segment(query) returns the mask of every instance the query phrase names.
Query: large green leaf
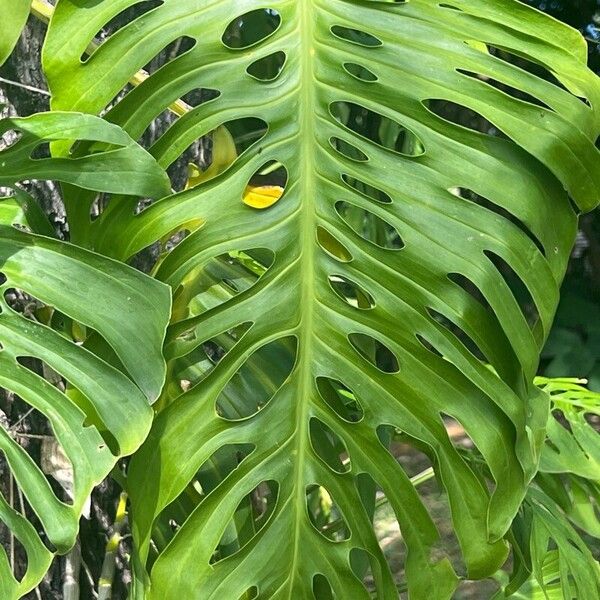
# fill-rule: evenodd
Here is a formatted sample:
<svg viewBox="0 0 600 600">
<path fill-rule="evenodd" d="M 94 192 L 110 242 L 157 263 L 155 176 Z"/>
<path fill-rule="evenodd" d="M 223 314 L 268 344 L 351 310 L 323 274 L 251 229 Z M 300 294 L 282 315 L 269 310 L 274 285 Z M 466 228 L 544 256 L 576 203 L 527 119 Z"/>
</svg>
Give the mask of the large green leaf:
<svg viewBox="0 0 600 600">
<path fill-rule="evenodd" d="M 109 37 L 87 60 L 80 61 L 98 31 L 136 0 L 59 0 L 43 55 L 55 109 L 100 113 L 135 74 L 172 41 L 186 35 L 194 46 L 156 71 L 106 114 L 136 139 L 171 102 L 199 88 L 214 88 L 220 96 L 197 106 L 177 121 L 150 150 L 164 168 L 171 165 L 195 139 L 236 118 L 259 118 L 267 124 L 264 135 L 218 178 L 162 200 L 134 216 L 135 200 L 116 199 L 94 224 L 84 223 L 91 198 L 71 198 L 70 208 L 85 231 L 80 241 L 122 260 L 180 229 L 191 234 L 160 261 L 155 275 L 175 288 L 176 307 L 167 348 L 174 391 L 133 463 L 129 477 L 137 560 L 135 592 L 139 597 L 240 598 L 255 586 L 264 598 L 327 598 L 327 585 L 338 598 L 368 598 L 355 550 L 368 552 L 378 598 L 398 597 L 391 574 L 373 532 L 368 503 L 358 484 L 369 473 L 394 508 L 407 549 L 406 574 L 411 598 L 450 598 L 459 580 L 439 546 L 439 532 L 409 478 L 384 444 L 388 425 L 428 455 L 447 494 L 468 578 L 492 574 L 508 556 L 503 538 L 536 471 L 548 415 L 549 399 L 532 385 L 540 350 L 551 324 L 577 221 L 569 196 L 582 211 L 599 203 L 600 153 L 594 145 L 600 131 L 600 84 L 585 65 L 585 45 L 579 34 L 513 0 L 413 0 L 407 3 L 336 0 L 213 1 L 165 0 Z M 150 555 L 154 523 L 190 496 L 217 451 L 246 444 L 254 450 L 223 482 L 199 498 L 160 556 Z M 266 482 L 278 492 L 269 521 L 240 549 L 219 561 L 212 556 L 249 492 Z M 269 161 L 281 161 L 289 174 L 285 195 L 262 213 L 241 201 L 248 180 Z M 351 535 L 328 540 L 310 520 L 307 494 L 316 484 L 327 490 Z M 448 415 L 459 422 L 482 454 L 491 475 L 490 488 L 464 460 L 443 426 Z M 234 289 L 213 265 L 225 256 L 255 258 L 267 271 L 252 285 Z M 493 137 L 452 123 L 437 114 L 449 101 L 473 112 L 503 135 Z M 260 388 L 274 392 L 240 414 L 237 394 L 260 363 Z M 531 326 L 504 276 L 512 270 L 531 296 L 539 317 Z M 287 56 L 281 73 L 272 78 L 252 76 L 257 62 L 278 52 Z M 225 334 L 224 357 L 214 366 L 202 348 Z M 246 22 L 269 36 L 252 40 L 238 34 Z M 342 474 L 329 466 L 340 462 L 340 446 L 350 460 L 350 471 Z M 289 355 L 293 366 L 282 381 L 274 371 Z M 257 354 L 279 348 L 278 360 L 263 364 Z M 223 293 L 205 287 L 212 270 Z M 514 63 L 547 73 L 548 81 Z M 354 421 L 346 402 L 355 404 Z"/>
</svg>

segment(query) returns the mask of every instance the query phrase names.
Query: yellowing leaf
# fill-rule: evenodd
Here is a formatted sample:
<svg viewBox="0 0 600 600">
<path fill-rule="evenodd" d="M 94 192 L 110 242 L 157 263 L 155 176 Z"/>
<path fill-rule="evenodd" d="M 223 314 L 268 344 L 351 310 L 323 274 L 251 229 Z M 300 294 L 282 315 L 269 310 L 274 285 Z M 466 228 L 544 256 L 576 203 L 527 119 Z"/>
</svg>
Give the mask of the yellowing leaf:
<svg viewBox="0 0 600 600">
<path fill-rule="evenodd" d="M 243 202 L 250 207 L 258 209 L 265 209 L 270 207 L 279 201 L 283 194 L 284 188 L 277 186 L 261 186 L 259 187 L 248 185 L 243 196 Z"/>
<path fill-rule="evenodd" d="M 210 165 L 205 171 L 201 170 L 198 166 L 192 163 L 188 165 L 188 180 L 186 185 L 186 189 L 192 188 L 217 176 L 224 171 L 235 161 L 238 156 L 235 142 L 228 129 L 224 126 L 219 126 L 213 133 L 213 138 L 212 161 Z"/>
</svg>

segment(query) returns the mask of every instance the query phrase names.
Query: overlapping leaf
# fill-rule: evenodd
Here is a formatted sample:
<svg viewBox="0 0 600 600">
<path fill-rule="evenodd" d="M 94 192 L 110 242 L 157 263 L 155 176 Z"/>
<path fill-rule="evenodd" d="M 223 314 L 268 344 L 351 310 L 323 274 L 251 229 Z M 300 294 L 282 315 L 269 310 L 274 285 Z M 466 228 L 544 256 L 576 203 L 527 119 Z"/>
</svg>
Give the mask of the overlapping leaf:
<svg viewBox="0 0 600 600">
<path fill-rule="evenodd" d="M 75 542 L 82 510 L 94 486 L 107 476 L 119 457 L 133 453 L 145 439 L 153 419 L 150 403 L 158 397 L 166 374 L 161 349 L 170 310 L 169 288 L 125 265 L 57 240 L 22 231 L 24 227 L 52 233 L 26 194 L 15 187 L 15 196 L 0 203 L 0 387 L 26 401 L 33 413 L 47 420 L 61 456 L 71 465 L 73 477 L 71 499 L 55 491 L 37 463 L 20 442 L 25 439 L 17 422 L 0 428 L 0 451 L 15 481 L 14 497 L 23 499 L 19 503 L 0 496 L 0 519 L 26 551 L 26 574 L 16 579 L 4 548 L 0 548 L 0 597 L 10 599 L 22 597 L 42 579 L 56 551 L 65 553 Z M 165 187 L 165 174 L 146 152 L 117 127 L 92 116 L 58 114 L 0 121 L 0 131 L 15 128 L 23 136 L 10 147 L 0 152 L 0 183 L 14 187 L 20 179 L 43 177 L 74 183 L 100 190 L 127 192 L 131 186 L 122 169 L 133 168 L 132 185 L 139 190 Z M 48 142 L 56 139 L 92 139 L 116 146 L 78 159 L 29 159 L 32 149 L 42 140 Z M 53 328 L 57 320 L 74 324 L 96 342 L 82 344 L 87 335 L 73 335 L 73 327 Z M 14 302 L 16 296 L 27 299 L 36 310 L 17 312 Z M 58 375 L 59 387 L 43 378 L 34 365 Z M 25 500 L 38 521 L 29 523 Z"/>
<path fill-rule="evenodd" d="M 255 587 L 264 598 L 326 598 L 328 586 L 337 597 L 367 598 L 354 557 L 361 550 L 370 558 L 378 598 L 398 597 L 357 483 L 366 472 L 382 490 L 394 508 L 407 548 L 406 571 L 411 598 L 451 598 L 458 579 L 447 558 L 435 553 L 439 533 L 405 472 L 383 444 L 387 425 L 428 454 L 448 497 L 468 577 L 493 574 L 508 554 L 503 538 L 536 470 L 548 414 L 548 399 L 532 385 L 540 349 L 550 327 L 577 223 L 568 195 L 584 211 L 598 204 L 600 154 L 594 145 L 600 131 L 600 84 L 585 66 L 585 45 L 577 33 L 513 0 L 415 0 L 405 3 L 335 0 L 221 1 L 164 0 L 106 40 L 87 60 L 80 60 L 97 32 L 136 0 L 59 0 L 43 56 L 56 109 L 100 113 L 141 67 L 182 35 L 189 48 L 130 92 L 107 116 L 137 138 L 172 101 L 200 88 L 212 88 L 219 95 L 187 112 L 150 150 L 166 168 L 197 138 L 236 118 L 262 119 L 264 135 L 218 178 L 158 202 L 134 217 L 135 200 L 121 199 L 86 228 L 80 241 L 122 260 L 180 229 L 190 234 L 161 261 L 156 277 L 173 285 L 177 310 L 168 336 L 172 395 L 130 472 L 137 565 L 137 597 L 238 598 Z M 149 556 L 154 525 L 178 503 L 191 499 L 200 473 L 221 449 L 235 448 L 242 463 L 219 485 L 201 496 L 159 556 Z M 267 485 L 277 497 L 267 521 L 239 550 L 219 561 L 213 556 L 241 502 L 258 486 Z M 273 160 L 282 163 L 289 177 L 283 198 L 262 212 L 241 202 L 250 178 Z M 328 540 L 309 517 L 306 494 L 318 486 L 328 492 L 349 535 Z M 459 422 L 484 457 L 493 481 L 491 491 L 455 448 L 443 425 L 448 416 Z M 439 101 L 454 103 L 487 119 L 503 136 L 491 137 L 449 122 L 439 111 Z M 272 393 L 241 413 L 225 402 L 259 364 L 260 387 Z M 263 15 L 263 37 L 244 44 L 226 37 L 229 23 L 254 17 Z M 531 326 L 504 277 L 509 269 L 525 285 L 540 316 Z M 260 264 L 249 284 L 233 288 L 227 274 L 232 254 Z M 252 74 L 257 61 L 280 54 L 286 57 L 281 72 L 261 79 Z M 293 366 L 282 381 L 257 353 L 274 349 Z M 554 84 L 501 58 L 503 52 L 553 74 Z M 363 130 L 361 116 L 374 115 L 381 125 L 377 132 Z M 219 362 L 204 349 L 218 339 Z M 340 446 L 350 470 L 336 469 Z"/>
</svg>

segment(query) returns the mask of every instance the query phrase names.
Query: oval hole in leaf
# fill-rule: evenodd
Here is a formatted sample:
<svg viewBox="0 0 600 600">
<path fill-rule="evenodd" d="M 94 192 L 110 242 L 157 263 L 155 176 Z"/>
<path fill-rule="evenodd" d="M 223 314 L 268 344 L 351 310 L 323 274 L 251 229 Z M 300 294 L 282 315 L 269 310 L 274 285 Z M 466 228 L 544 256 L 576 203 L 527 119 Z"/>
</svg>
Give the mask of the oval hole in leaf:
<svg viewBox="0 0 600 600">
<path fill-rule="evenodd" d="M 259 59 L 252 63 L 246 70 L 250 76 L 260 81 L 268 82 L 276 80 L 283 70 L 286 60 L 286 55 L 283 51 L 279 51 Z"/>
<path fill-rule="evenodd" d="M 212 151 L 210 155 L 208 165 L 199 166 L 196 161 L 198 160 L 198 148 L 199 140 L 195 140 L 183 153 L 170 153 L 168 157 L 169 166 L 167 170 L 176 190 L 189 189 L 197 186 L 216 177 L 231 168 L 248 149 L 258 143 L 267 134 L 268 126 L 264 120 L 253 117 L 246 117 L 225 122 L 215 128 L 210 136 L 212 143 Z M 171 129 L 157 142 L 163 148 L 169 145 L 170 141 Z M 188 170 L 186 179 L 181 177 L 181 160 L 188 162 Z"/>
<path fill-rule="evenodd" d="M 331 586 L 327 578 L 323 574 L 317 573 L 313 578 L 312 590 L 315 600 L 335 600 L 335 597 L 331 588 Z"/>
<path fill-rule="evenodd" d="M 331 428 L 318 418 L 314 417 L 310 421 L 310 434 L 311 444 L 316 454 L 329 468 L 338 473 L 346 473 L 351 471 L 351 463 L 347 448 L 344 442 Z"/>
<path fill-rule="evenodd" d="M 503 48 L 487 44 L 489 54 L 495 58 L 527 72 L 554 85 L 561 90 L 573 96 L 579 100 L 585 105 L 590 106 L 589 100 L 572 92 L 560 81 L 557 78 L 551 69 L 530 57 L 520 56 Z"/>
<path fill-rule="evenodd" d="M 344 183 L 364 196 L 384 204 L 392 203 L 392 198 L 385 192 L 369 184 L 354 177 L 352 177 L 346 174 L 342 174 L 342 178 Z"/>
<path fill-rule="evenodd" d="M 463 105 L 444 99 L 429 99 L 422 102 L 426 109 L 431 113 L 448 123 L 466 128 L 479 133 L 499 137 L 506 137 L 498 128 L 482 115 L 474 110 Z"/>
<path fill-rule="evenodd" d="M 337 212 L 347 225 L 358 235 L 365 240 L 384 249 L 395 251 L 400 250 L 405 246 L 397 230 L 390 224 L 373 213 L 348 202 L 338 201 L 335 206 Z"/>
<path fill-rule="evenodd" d="M 460 287 L 465 291 L 487 310 L 491 308 L 487 300 L 481 291 L 469 278 L 462 274 L 458 273 L 448 273 L 448 279 Z"/>
<path fill-rule="evenodd" d="M 211 309 L 226 303 L 238 295 L 254 286 L 273 264 L 275 257 L 274 252 L 266 248 L 249 248 L 251 249 L 234 250 L 206 259 L 191 269 L 189 273 L 174 293 L 174 303 L 173 324 L 170 329 L 171 333 L 182 341 L 193 341 L 196 337 L 195 327 L 187 323 L 188 319 L 202 314 Z"/>
<path fill-rule="evenodd" d="M 374 143 L 382 148 L 404 156 L 418 157 L 424 153 L 424 145 L 416 134 L 396 121 L 388 117 L 355 103 L 342 101 L 337 101 L 330 104 L 330 114 L 341 124 L 361 137 Z"/>
<path fill-rule="evenodd" d="M 177 58 L 189 52 L 197 44 L 197 40 L 192 37 L 183 35 L 177 38 L 169 43 L 159 52 L 155 56 L 151 61 L 144 66 L 144 70 L 150 75 L 152 75 L 168 64 L 172 62 Z"/>
<path fill-rule="evenodd" d="M 222 418 L 231 421 L 237 421 L 252 417 L 265 407 L 272 399 L 293 370 L 296 358 L 297 346 L 297 339 L 293 335 L 266 344 L 253 353 L 226 385 L 219 395 L 215 403 L 217 412 Z"/>
<path fill-rule="evenodd" d="M 22 132 L 14 129 L 10 129 L 3 132 L 0 138 L 0 152 L 4 151 L 17 143 L 22 137 Z"/>
<path fill-rule="evenodd" d="M 423 336 L 417 332 L 416 337 L 418 341 L 424 348 L 438 357 L 443 359 L 443 354 L 432 344 Z"/>
<path fill-rule="evenodd" d="M 359 285 L 347 278 L 341 275 L 332 275 L 327 278 L 330 285 L 333 290 L 343 301 L 352 306 L 359 309 L 368 310 L 375 307 L 375 302 L 370 293 L 366 291 Z"/>
<path fill-rule="evenodd" d="M 449 438 L 451 439 L 455 447 L 471 450 L 476 447 L 472 438 L 470 437 L 465 428 L 456 418 L 444 413 L 440 413 L 443 423 Z"/>
<path fill-rule="evenodd" d="M 317 226 L 317 240 L 322 249 L 338 261 L 344 263 L 348 263 L 352 261 L 353 257 L 349 250 L 336 238 L 326 229 L 321 226 Z"/>
<path fill-rule="evenodd" d="M 316 381 L 319 394 L 328 406 L 332 410 L 343 420 L 350 423 L 356 423 L 360 421 L 364 418 L 364 411 L 360 403 L 353 392 L 349 388 L 339 381 L 328 377 L 318 377 Z"/>
<path fill-rule="evenodd" d="M 226 28 L 222 38 L 222 42 L 227 48 L 236 50 L 248 48 L 257 44 L 263 41 L 275 33 L 281 24 L 281 17 L 278 11 L 264 8 L 266 9 L 257 9 L 246 13 L 233 19 Z"/>
<path fill-rule="evenodd" d="M 412 479 L 419 479 L 432 468 L 433 463 L 430 457 L 431 449 L 420 440 L 411 436 L 391 425 L 384 424 L 377 427 L 377 435 L 380 442 L 392 457 L 400 464 L 406 475 Z"/>
<path fill-rule="evenodd" d="M 372 554 L 361 548 L 356 547 L 351 549 L 349 557 L 351 567 L 353 572 L 367 590 L 369 589 L 369 583 L 374 581 L 373 571 L 381 568 Z"/>
<path fill-rule="evenodd" d="M 352 76 L 357 79 L 369 83 L 375 82 L 379 79 L 374 73 L 367 68 L 359 64 L 350 62 L 346 62 L 343 66 L 346 71 Z"/>
<path fill-rule="evenodd" d="M 322 535 L 327 539 L 334 542 L 340 542 L 348 540 L 351 534 L 350 530 L 341 510 L 330 493 L 324 486 L 316 485 L 311 485 L 306 487 L 306 501 L 307 509 L 312 526 Z"/>
<path fill-rule="evenodd" d="M 240 155 L 249 148 L 264 137 L 268 130 L 268 123 L 262 119 L 255 117 L 243 117 L 245 118 L 235 119 L 222 124 L 229 132 L 234 141 L 236 152 Z"/>
<path fill-rule="evenodd" d="M 339 25 L 335 25 L 330 28 L 333 35 L 345 41 L 362 46 L 371 48 L 374 47 L 382 46 L 383 42 L 375 36 L 364 31 L 345 27 Z"/>
<path fill-rule="evenodd" d="M 159 552 L 163 551 L 189 516 L 201 501 L 214 490 L 252 454 L 256 447 L 252 444 L 226 444 L 217 449 L 200 467 L 184 491 L 159 514 L 154 525 L 154 531 L 160 535 L 152 536 Z"/>
<path fill-rule="evenodd" d="M 400 372 L 400 368 L 398 360 L 394 353 L 380 341 L 369 335 L 361 333 L 353 333 L 348 336 L 349 342 L 356 351 L 361 356 L 382 372 L 391 374 Z"/>
<path fill-rule="evenodd" d="M 288 174 L 286 168 L 280 163 L 276 161 L 269 161 L 253 175 L 245 189 L 242 200 L 248 206 L 259 210 L 263 210 L 272 206 L 278 202 L 283 196 L 288 179 Z"/>
<path fill-rule="evenodd" d="M 181 97 L 181 100 L 191 107 L 195 108 L 203 104 L 205 104 L 218 98 L 222 94 L 219 90 L 211 88 L 195 88 Z"/>
<path fill-rule="evenodd" d="M 273 480 L 268 480 L 260 483 L 252 492 L 242 499 L 236 509 L 233 517 L 229 520 L 222 537 L 213 554 L 210 564 L 215 564 L 226 558 L 235 554 L 244 548 L 261 530 L 267 523 L 274 511 L 278 500 L 279 484 Z"/>
<path fill-rule="evenodd" d="M 195 386 L 206 377 L 239 342 L 252 326 L 254 322 L 245 322 L 199 344 L 198 337 L 202 330 L 201 325 L 186 333 L 186 338 L 182 334 L 174 345 L 170 345 L 166 353 L 167 359 L 177 357 L 173 362 L 173 370 L 169 385 L 176 386 L 171 388 L 174 397 L 187 391 Z"/>
<path fill-rule="evenodd" d="M 467 77 L 480 82 L 483 84 L 496 89 L 512 97 L 517 100 L 523 101 L 538 107 L 541 107 L 554 112 L 553 109 L 541 100 L 522 90 L 509 85 L 483 74 L 470 71 L 463 69 L 456 69 L 457 72 Z"/>
<path fill-rule="evenodd" d="M 118 31 L 129 26 L 145 14 L 156 8 L 161 6 L 165 0 L 141 0 L 133 3 L 125 9 L 119 12 L 108 21 L 92 36 L 87 39 L 87 50 L 81 55 L 81 61 L 84 63 L 92 52 L 88 52 L 90 42 L 100 39 L 102 44 L 108 38 L 112 36 Z M 138 27 L 137 23 L 131 27 Z"/>
<path fill-rule="evenodd" d="M 338 153 L 351 160 L 359 162 L 369 162 L 369 157 L 364 152 L 346 141 L 334 136 L 329 139 L 330 144 Z"/>
<path fill-rule="evenodd" d="M 441 8 L 455 11 L 459 12 L 463 12 L 464 11 L 460 8 L 450 4 L 446 3 L 440 3 L 438 6 Z"/>
<path fill-rule="evenodd" d="M 259 588 L 256 586 L 252 586 L 242 594 L 238 600 L 255 600 L 258 598 L 259 592 Z"/>
<path fill-rule="evenodd" d="M 42 160 L 50 158 L 51 154 L 50 153 L 50 146 L 49 142 L 42 142 L 37 144 L 30 154 L 30 158 L 33 160 Z"/>
</svg>

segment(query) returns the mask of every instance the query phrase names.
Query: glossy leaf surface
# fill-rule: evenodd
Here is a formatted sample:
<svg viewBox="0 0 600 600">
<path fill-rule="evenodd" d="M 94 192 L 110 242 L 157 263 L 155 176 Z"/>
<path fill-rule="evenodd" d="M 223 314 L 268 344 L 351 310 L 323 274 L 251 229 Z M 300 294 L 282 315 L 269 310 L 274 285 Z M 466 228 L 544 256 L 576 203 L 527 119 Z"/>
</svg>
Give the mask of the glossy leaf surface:
<svg viewBox="0 0 600 600">
<path fill-rule="evenodd" d="M 0 182 L 15 189 L 13 196 L 0 200 L 0 389 L 18 397 L 30 407 L 21 421 L 0 427 L 0 452 L 11 474 L 11 500 L 0 496 L 0 519 L 25 550 L 26 573 L 16 578 L 3 546 L 0 550 L 0 598 L 21 598 L 40 582 L 56 552 L 65 553 L 75 544 L 80 517 L 94 487 L 106 477 L 120 457 L 133 453 L 142 443 L 151 427 L 153 411 L 150 406 L 163 388 L 166 366 L 161 352 L 172 301 L 168 287 L 123 264 L 66 243 L 24 231 L 28 229 L 52 236 L 53 229 L 34 199 L 17 186 L 21 179 L 50 178 L 104 191 L 127 192 L 132 187 L 138 191 L 165 188 L 166 176 L 157 164 L 119 128 L 96 117 L 77 114 L 44 114 L 25 119 L 11 119 L 0 122 L 0 131 L 15 130 L 22 136 L 0 154 Z M 41 438 L 57 440 L 58 452 L 73 473 L 69 499 L 46 478 L 43 446 L 41 465 L 28 450 L 31 440 L 19 427 L 31 413 L 49 426 Z M 37 144 L 58 139 L 89 139 L 113 145 L 77 159 L 30 159 L 30 153 Z M 133 169 L 132 182 L 126 177 L 126 169 Z"/>
<path fill-rule="evenodd" d="M 137 558 L 136 597 L 239 598 L 256 586 L 264 598 L 313 598 L 313 580 L 319 574 L 338 598 L 369 598 L 353 559 L 357 550 L 368 553 L 378 598 L 398 597 L 357 483 L 366 472 L 383 491 L 394 509 L 407 548 L 406 575 L 411 598 L 451 598 L 459 579 L 447 557 L 438 551 L 439 532 L 409 478 L 384 444 L 387 425 L 428 455 L 448 498 L 467 577 L 486 577 L 500 567 L 508 554 L 504 537 L 537 468 L 548 415 L 549 399 L 532 385 L 540 350 L 550 328 L 578 219 L 568 197 L 583 211 L 599 202 L 600 153 L 594 145 L 600 131 L 600 84 L 585 65 L 585 45 L 579 34 L 513 0 L 472 0 L 391 2 L 298 0 L 223 2 L 165 0 L 109 37 L 87 60 L 80 61 L 94 35 L 135 0 L 60 0 L 46 41 L 44 60 L 55 109 L 100 113 L 138 71 L 171 42 L 184 37 L 186 50 L 146 79 L 106 114 L 136 139 L 172 101 L 202 87 L 218 93 L 184 114 L 150 150 L 160 164 L 168 168 L 195 139 L 234 119 L 260 119 L 264 124 L 253 144 L 220 176 L 157 202 L 134 216 L 135 200 L 120 199 L 80 234 L 80 242 L 122 260 L 182 229 L 188 236 L 162 257 L 155 274 L 175 289 L 175 308 L 166 348 L 174 376 L 148 441 L 134 459 L 129 477 Z M 150 554 L 154 525 L 183 498 L 217 451 L 234 444 L 254 448 L 238 467 L 199 501 L 158 555 Z M 212 555 L 247 495 L 266 482 L 277 484 L 277 497 L 267 522 L 239 550 L 216 562 Z M 273 206 L 259 211 L 241 201 L 252 176 L 274 160 L 289 174 L 284 193 Z M 317 486 L 326 490 L 345 520 L 349 536 L 328 540 L 310 519 L 306 495 Z M 483 456 L 493 480 L 490 490 L 453 444 L 444 425 L 450 417 L 459 422 Z M 453 123 L 443 109 L 449 102 L 471 111 L 501 135 L 491 136 Z M 537 315 L 525 314 L 506 279 L 508 273 L 528 291 Z M 233 287 L 224 271 L 236 269 L 225 255 L 256 275 L 249 285 Z M 498 49 L 549 71 L 554 84 L 498 56 Z M 328 435 L 333 448 L 344 447 L 351 468 L 342 473 L 322 444 Z M 250 371 L 266 393 L 253 404 L 241 394 Z M 256 61 L 285 53 L 281 66 L 257 78 Z M 221 339 L 220 361 L 210 360 L 203 347 Z M 366 117 L 377 119 L 377 132 L 364 129 Z M 327 436 L 315 438 L 310 429 L 316 421 Z M 260 352 L 276 351 L 277 360 L 263 362 Z M 260 24 L 243 34 L 244 21 Z M 350 420 L 346 401 L 358 408 Z M 516 89 L 529 99 L 506 93 Z"/>
</svg>

